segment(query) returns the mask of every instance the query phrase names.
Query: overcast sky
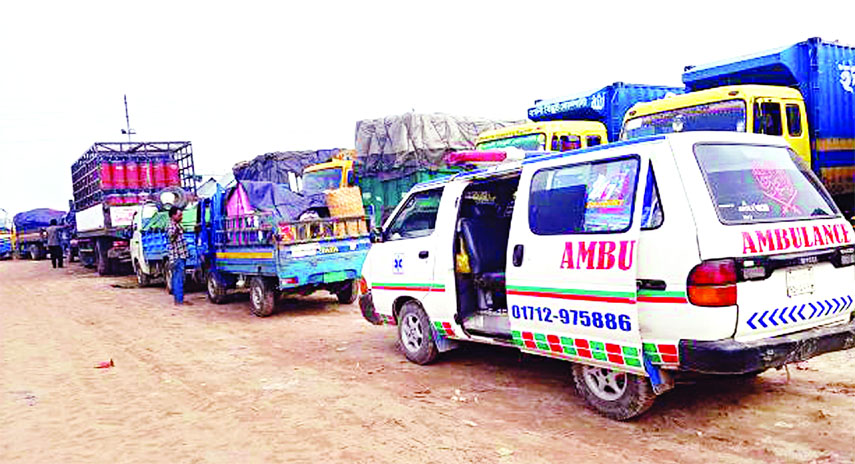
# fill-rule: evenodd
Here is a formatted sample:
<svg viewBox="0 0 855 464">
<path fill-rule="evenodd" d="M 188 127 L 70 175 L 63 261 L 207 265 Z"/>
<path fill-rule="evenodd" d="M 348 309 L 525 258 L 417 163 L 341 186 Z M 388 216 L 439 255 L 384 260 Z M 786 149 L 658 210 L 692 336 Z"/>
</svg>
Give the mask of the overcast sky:
<svg viewBox="0 0 855 464">
<path fill-rule="evenodd" d="M 692 2 L 621 1 L 489 2 L 449 1 L 240 2 L 112 1 L 3 2 L 0 10 L 0 207 L 12 213 L 38 207 L 66 209 L 71 193 L 70 165 L 95 141 L 125 141 L 123 94 L 127 95 L 135 141 L 191 140 L 198 173 L 227 173 L 235 162 L 273 151 L 353 146 L 356 120 L 414 111 L 521 120 L 535 99 L 557 97 L 594 89 L 616 81 L 679 86 L 682 67 L 743 55 L 794 43 L 815 36 L 855 45 L 855 1 L 805 3 L 734 1 L 704 2 L 701 10 Z"/>
</svg>

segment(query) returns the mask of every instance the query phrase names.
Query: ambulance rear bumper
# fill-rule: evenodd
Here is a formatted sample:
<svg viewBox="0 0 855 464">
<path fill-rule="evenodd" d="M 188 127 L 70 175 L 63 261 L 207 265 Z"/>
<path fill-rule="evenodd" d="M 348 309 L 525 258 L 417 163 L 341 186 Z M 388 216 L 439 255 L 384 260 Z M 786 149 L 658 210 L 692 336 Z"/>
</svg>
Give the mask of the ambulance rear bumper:
<svg viewBox="0 0 855 464">
<path fill-rule="evenodd" d="M 708 374 L 744 374 L 757 372 L 795 362 L 806 360 L 825 353 L 843 350 L 855 347 L 855 318 L 848 323 L 834 326 L 814 328 L 792 334 L 746 342 L 731 340 L 705 341 L 681 340 L 679 345 L 680 357 L 680 370 Z"/>
</svg>

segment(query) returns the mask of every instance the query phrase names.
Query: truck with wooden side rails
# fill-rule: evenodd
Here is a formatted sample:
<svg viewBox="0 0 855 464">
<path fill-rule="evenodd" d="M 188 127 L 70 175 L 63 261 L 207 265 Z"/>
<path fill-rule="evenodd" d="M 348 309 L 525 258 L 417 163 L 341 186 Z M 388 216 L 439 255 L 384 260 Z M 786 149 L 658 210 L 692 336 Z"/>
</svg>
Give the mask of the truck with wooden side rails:
<svg viewBox="0 0 855 464">
<path fill-rule="evenodd" d="M 187 193 L 195 193 L 195 176 L 191 143 L 186 141 L 174 142 L 132 142 L 94 143 L 72 166 L 76 231 L 75 242 L 82 263 L 87 266 L 95 266 L 101 275 L 114 273 L 122 267 L 132 265 L 129 244 L 132 233 L 132 222 L 138 205 L 154 198 L 165 189 L 182 189 Z"/>
<path fill-rule="evenodd" d="M 703 130 L 749 132 L 778 136 L 788 141 L 793 151 L 823 182 L 846 217 L 855 218 L 855 48 L 812 37 L 803 42 L 754 55 L 702 66 L 687 67 L 682 79 L 690 93 L 669 98 L 637 104 L 627 113 L 622 134 L 624 140 L 664 133 Z"/>
<path fill-rule="evenodd" d="M 270 316 L 276 308 L 277 297 L 284 294 L 307 295 L 319 290 L 325 290 L 335 295 L 340 303 L 351 304 L 357 297 L 356 281 L 361 274 L 362 265 L 370 245 L 367 223 L 358 190 L 339 189 L 350 193 L 353 215 L 342 215 L 332 202 L 328 206 L 332 217 L 313 216 L 306 220 L 303 213 L 316 207 L 317 198 L 310 198 L 290 190 L 288 185 L 269 182 L 241 180 L 229 189 L 218 188 L 214 196 L 200 201 L 200 240 L 209 242 L 202 264 L 206 277 L 208 298 L 214 303 L 224 303 L 230 293 L 249 289 L 252 314 L 261 317 Z"/>
</svg>

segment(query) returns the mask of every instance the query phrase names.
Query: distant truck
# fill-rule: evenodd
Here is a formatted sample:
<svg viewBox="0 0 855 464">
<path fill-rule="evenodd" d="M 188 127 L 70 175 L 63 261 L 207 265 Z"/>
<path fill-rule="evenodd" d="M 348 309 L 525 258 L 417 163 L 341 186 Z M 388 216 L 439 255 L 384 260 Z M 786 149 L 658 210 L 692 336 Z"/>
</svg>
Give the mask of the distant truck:
<svg viewBox="0 0 855 464">
<path fill-rule="evenodd" d="M 784 137 L 798 155 L 821 179 L 846 217 L 852 219 L 855 214 L 855 48 L 812 38 L 797 44 L 750 56 L 704 66 L 687 67 L 682 79 L 691 93 L 635 105 L 627 114 L 621 139 L 629 139 L 662 133 L 702 130 L 751 132 Z"/>
<path fill-rule="evenodd" d="M 13 254 L 12 249 L 12 231 L 11 224 L 7 222 L 5 216 L 0 222 L 0 259 L 7 259 L 11 258 Z"/>
<path fill-rule="evenodd" d="M 528 110 L 528 118 L 535 122 L 552 121 L 596 121 L 603 132 L 607 134 L 609 142 L 618 141 L 625 113 L 636 103 L 659 99 L 671 95 L 683 94 L 684 88 L 678 87 L 632 84 L 620 82 L 615 82 L 596 91 L 579 94 L 567 97 L 545 100 L 537 100 L 534 106 Z M 563 151 L 552 148 L 555 144 L 550 141 L 544 150 Z"/>
<path fill-rule="evenodd" d="M 48 249 L 45 231 L 50 225 L 51 220 L 56 220 L 58 224 L 66 213 L 61 211 L 45 208 L 40 208 L 16 214 L 13 219 L 15 240 L 15 252 L 19 258 L 23 258 L 27 257 L 33 260 L 39 260 L 47 257 Z"/>
<path fill-rule="evenodd" d="M 72 167 L 76 232 L 76 244 L 81 261 L 84 265 L 96 267 L 100 275 L 107 275 L 118 271 L 123 266 L 132 264 L 129 243 L 132 233 L 132 221 L 138 204 L 156 198 L 157 194 L 165 189 L 182 189 L 189 193 L 195 193 L 195 175 L 191 142 L 144 142 L 94 143 Z"/>
</svg>

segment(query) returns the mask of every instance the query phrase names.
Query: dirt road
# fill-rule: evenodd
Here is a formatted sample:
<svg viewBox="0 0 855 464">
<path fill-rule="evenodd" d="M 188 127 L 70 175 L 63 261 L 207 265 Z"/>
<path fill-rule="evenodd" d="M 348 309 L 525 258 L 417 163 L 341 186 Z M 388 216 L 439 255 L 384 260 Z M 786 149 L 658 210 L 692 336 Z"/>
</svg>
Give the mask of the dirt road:
<svg viewBox="0 0 855 464">
<path fill-rule="evenodd" d="M 628 423 L 611 422 L 586 409 L 571 389 L 567 364 L 490 347 L 470 346 L 445 355 L 433 366 L 408 364 L 396 349 L 394 328 L 371 326 L 360 317 L 356 306 L 340 306 L 328 295 L 284 300 L 280 312 L 265 320 L 250 316 L 246 300 L 220 306 L 208 304 L 202 292 L 188 295 L 194 306 L 176 311 L 162 288 L 134 288 L 131 277 L 101 278 L 77 265 L 54 272 L 46 262 L 2 262 L 0 269 L 0 463 L 106 462 L 111 463 L 185 463 L 292 462 L 421 463 L 698 462 L 855 462 L 855 350 L 813 359 L 800 369 L 767 372 L 754 381 L 681 386 L 666 395 L 641 419 Z M 96 370 L 94 365 L 113 358 L 116 367 Z"/>
</svg>

